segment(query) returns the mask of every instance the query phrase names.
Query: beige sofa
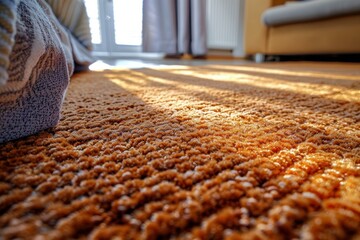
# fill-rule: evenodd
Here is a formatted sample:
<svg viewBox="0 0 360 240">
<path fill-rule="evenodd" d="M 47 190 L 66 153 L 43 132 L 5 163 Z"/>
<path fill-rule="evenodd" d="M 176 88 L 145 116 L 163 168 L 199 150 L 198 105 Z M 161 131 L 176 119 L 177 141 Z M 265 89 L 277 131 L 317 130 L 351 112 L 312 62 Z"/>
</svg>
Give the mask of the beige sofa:
<svg viewBox="0 0 360 240">
<path fill-rule="evenodd" d="M 245 53 L 249 56 L 257 56 L 257 61 L 262 61 L 264 55 L 292 55 L 337 54 L 360 54 L 360 12 L 353 14 L 344 15 L 311 21 L 300 22 L 274 26 L 267 26 L 263 23 L 262 19 L 264 11 L 272 7 L 284 4 L 287 0 L 246 0 L 245 5 L 245 24 L 244 28 L 245 38 Z"/>
</svg>

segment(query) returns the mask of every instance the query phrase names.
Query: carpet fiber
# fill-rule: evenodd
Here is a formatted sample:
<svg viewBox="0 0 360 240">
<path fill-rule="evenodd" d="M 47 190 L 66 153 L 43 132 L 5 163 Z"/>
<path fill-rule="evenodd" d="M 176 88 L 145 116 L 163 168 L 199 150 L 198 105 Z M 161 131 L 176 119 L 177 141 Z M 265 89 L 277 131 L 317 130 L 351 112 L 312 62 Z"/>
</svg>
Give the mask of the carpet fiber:
<svg viewBox="0 0 360 240">
<path fill-rule="evenodd" d="M 0 145 L 0 238 L 77 239 L 180 239 L 360 239 L 360 64 L 313 63 L 294 63 L 247 65 L 170 66 L 161 68 L 121 69 L 78 74 L 73 77 L 62 110 L 62 118 L 57 127 L 26 138 Z"/>
</svg>

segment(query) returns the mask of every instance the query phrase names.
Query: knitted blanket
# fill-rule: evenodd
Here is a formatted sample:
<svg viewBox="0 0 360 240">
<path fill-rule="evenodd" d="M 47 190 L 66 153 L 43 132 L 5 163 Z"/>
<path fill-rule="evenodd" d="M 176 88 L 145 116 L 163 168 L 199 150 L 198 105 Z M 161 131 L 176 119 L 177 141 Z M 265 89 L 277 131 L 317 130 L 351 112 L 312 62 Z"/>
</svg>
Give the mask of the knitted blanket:
<svg viewBox="0 0 360 240">
<path fill-rule="evenodd" d="M 69 80 L 74 68 L 74 52 L 78 52 L 72 38 L 67 29 L 63 27 L 54 14 L 50 6 L 43 0 L 6 0 L 0 2 L 1 13 L 0 18 L 0 99 L 0 143 L 33 134 L 39 131 L 56 125 L 59 119 L 59 114 L 63 99 Z M 89 54 L 83 63 L 88 64 L 92 61 Z"/>
</svg>

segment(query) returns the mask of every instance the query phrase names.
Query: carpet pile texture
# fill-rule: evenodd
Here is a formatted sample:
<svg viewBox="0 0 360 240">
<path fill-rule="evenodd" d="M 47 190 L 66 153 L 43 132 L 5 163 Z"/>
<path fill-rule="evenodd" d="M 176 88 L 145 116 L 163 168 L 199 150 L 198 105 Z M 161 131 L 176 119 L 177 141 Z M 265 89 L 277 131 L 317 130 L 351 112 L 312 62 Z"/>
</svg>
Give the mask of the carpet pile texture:
<svg viewBox="0 0 360 240">
<path fill-rule="evenodd" d="M 9 239 L 245 239 L 360 239 L 360 64 L 315 63 L 296 63 L 189 66 L 173 66 L 153 68 L 110 70 L 77 74 L 72 78 L 62 110 L 62 118 L 57 127 L 32 136 L 0 145 L 0 238 Z"/>
</svg>

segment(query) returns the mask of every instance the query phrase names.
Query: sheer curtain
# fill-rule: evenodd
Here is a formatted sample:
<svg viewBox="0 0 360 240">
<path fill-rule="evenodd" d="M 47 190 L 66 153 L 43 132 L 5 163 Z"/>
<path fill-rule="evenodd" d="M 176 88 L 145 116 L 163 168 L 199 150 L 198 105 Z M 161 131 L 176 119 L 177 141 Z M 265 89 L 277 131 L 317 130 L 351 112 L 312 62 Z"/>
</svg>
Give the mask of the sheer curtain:
<svg viewBox="0 0 360 240">
<path fill-rule="evenodd" d="M 168 55 L 172 55 L 191 54 L 195 56 L 201 56 L 206 55 L 207 51 L 206 42 L 206 0 L 143 0 L 143 52 L 157 52 L 164 53 Z"/>
</svg>

